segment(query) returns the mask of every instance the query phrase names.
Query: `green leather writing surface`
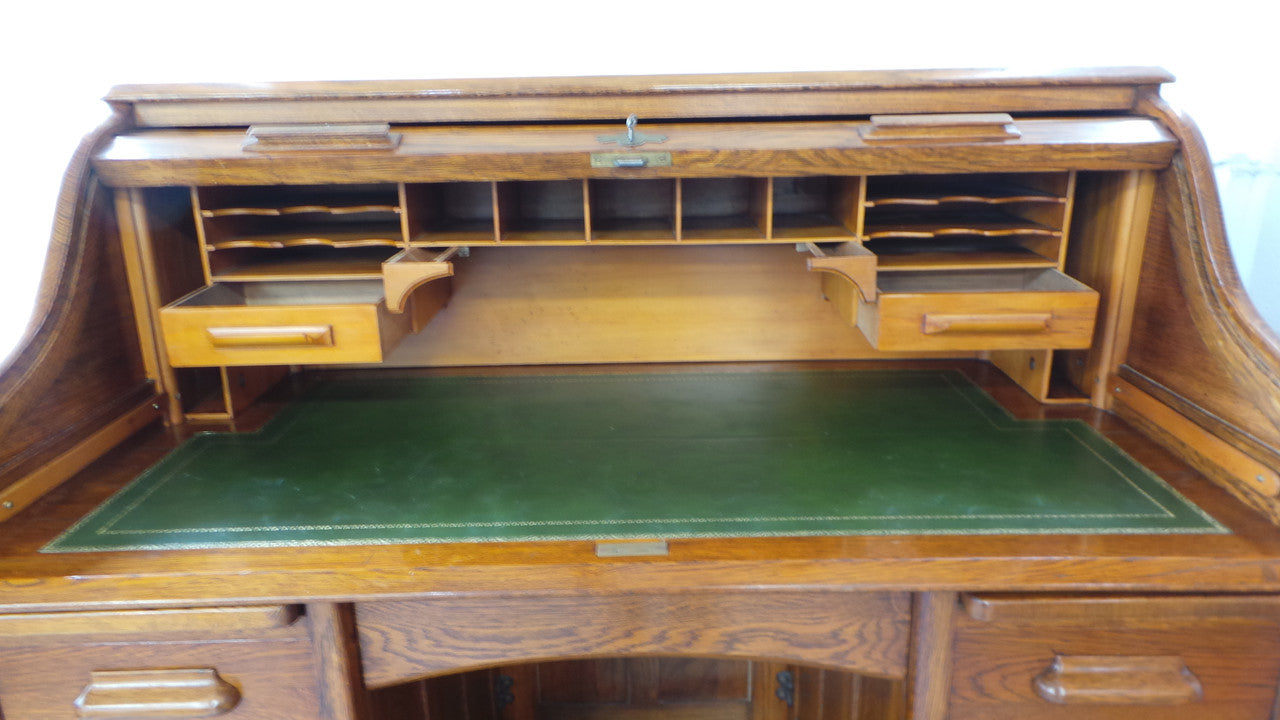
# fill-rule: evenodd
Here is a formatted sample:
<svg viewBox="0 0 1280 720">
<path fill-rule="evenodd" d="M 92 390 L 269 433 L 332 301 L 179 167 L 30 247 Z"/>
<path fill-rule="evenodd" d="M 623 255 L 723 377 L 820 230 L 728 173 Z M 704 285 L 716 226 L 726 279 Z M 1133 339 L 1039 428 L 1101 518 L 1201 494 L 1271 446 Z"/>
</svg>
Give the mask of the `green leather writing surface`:
<svg viewBox="0 0 1280 720">
<path fill-rule="evenodd" d="M 47 547 L 56 551 L 577 539 L 723 537 L 853 534 L 1130 533 L 1214 533 L 1225 529 L 1080 421 L 1017 421 L 958 373 L 923 371 L 812 371 L 377 379 L 327 382 L 293 404 L 257 433 L 207 433 L 192 438 Z"/>
</svg>

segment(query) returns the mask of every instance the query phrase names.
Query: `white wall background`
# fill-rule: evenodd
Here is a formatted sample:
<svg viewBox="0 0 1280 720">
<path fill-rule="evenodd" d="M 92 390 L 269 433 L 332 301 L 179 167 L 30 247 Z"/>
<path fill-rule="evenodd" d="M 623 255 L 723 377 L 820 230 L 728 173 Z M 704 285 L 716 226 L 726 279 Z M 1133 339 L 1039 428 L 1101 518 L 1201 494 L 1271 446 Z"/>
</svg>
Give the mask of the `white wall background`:
<svg viewBox="0 0 1280 720">
<path fill-rule="evenodd" d="M 7 10 L 0 30 L 0 212 L 0 358 L 14 346 L 28 322 L 62 172 L 77 142 L 107 114 L 99 98 L 115 83 L 481 77 L 955 67 L 1072 67 L 1096 65 L 1159 65 L 1180 77 L 1164 94 L 1199 120 L 1215 157 L 1257 166 L 1272 174 L 1280 156 L 1280 102 L 1272 88 L 1280 62 L 1274 25 L 1255 0 L 1225 0 L 1196 6 L 1126 0 L 1073 0 L 1069 3 L 1011 3 L 1006 0 L 791 0 L 761 3 L 684 0 L 406 1 L 276 3 L 269 0 L 68 2 L 46 0 Z M 1265 227 L 1257 209 L 1244 209 L 1243 222 Z M 1265 238 L 1250 240 L 1251 254 L 1266 249 Z"/>
</svg>

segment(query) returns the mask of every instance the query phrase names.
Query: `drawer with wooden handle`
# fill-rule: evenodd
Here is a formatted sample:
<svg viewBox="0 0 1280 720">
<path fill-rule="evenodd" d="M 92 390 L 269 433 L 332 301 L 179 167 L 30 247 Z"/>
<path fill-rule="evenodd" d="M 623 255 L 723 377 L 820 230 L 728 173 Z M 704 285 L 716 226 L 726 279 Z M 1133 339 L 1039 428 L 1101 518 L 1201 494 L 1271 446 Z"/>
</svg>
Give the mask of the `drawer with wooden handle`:
<svg viewBox="0 0 1280 720">
<path fill-rule="evenodd" d="M 380 362 L 409 331 L 410 316 L 387 311 L 381 280 L 307 281 L 218 283 L 189 294 L 160 311 L 161 328 L 170 364 L 176 367 L 364 363 Z"/>
<path fill-rule="evenodd" d="M 949 720 L 1113 719 L 1136 720 L 1269 720 L 1280 677 L 1280 598 L 1265 596 L 1041 596 L 995 595 L 966 597 L 956 622 Z"/>
<path fill-rule="evenodd" d="M 109 611 L 0 615 L 0 707 L 5 717 L 33 720 L 76 718 L 150 718 L 179 720 L 222 717 L 241 720 L 318 717 L 320 711 L 314 658 L 304 620 L 285 607 L 183 609 L 156 611 Z"/>
<path fill-rule="evenodd" d="M 895 351 L 1051 349 L 1078 349 L 1090 346 L 1099 299 L 1099 293 L 1054 269 L 1006 269 L 977 271 L 928 271 L 880 272 L 877 277 L 878 291 L 873 303 L 853 292 L 848 299 L 857 303 L 856 324 L 877 349 Z"/>
</svg>

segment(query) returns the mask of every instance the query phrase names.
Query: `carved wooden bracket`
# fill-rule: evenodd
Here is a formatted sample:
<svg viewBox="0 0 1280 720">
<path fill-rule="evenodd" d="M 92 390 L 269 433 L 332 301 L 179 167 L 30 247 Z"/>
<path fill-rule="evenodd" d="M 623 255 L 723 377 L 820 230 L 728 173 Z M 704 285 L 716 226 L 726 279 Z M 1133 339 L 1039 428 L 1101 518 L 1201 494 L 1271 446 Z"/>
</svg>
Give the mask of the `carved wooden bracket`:
<svg viewBox="0 0 1280 720">
<path fill-rule="evenodd" d="M 1035 692 L 1043 699 L 1054 704 L 1178 705 L 1199 701 L 1203 695 L 1201 683 L 1180 658 L 1175 656 L 1069 656 L 1057 655 L 1049 667 L 1033 679 Z"/>
<path fill-rule="evenodd" d="M 421 248 L 411 248 L 396 255 L 382 264 L 383 281 L 388 310 L 395 313 L 404 313 L 410 296 L 417 288 L 434 280 L 450 277 L 454 274 L 451 258 L 464 253 L 464 248 L 452 247 L 442 251 L 433 251 Z"/>
<path fill-rule="evenodd" d="M 864 301 L 870 303 L 875 302 L 877 295 L 876 277 L 877 273 L 877 257 L 859 242 L 844 242 L 833 250 L 825 250 L 812 242 L 805 245 L 813 257 L 808 259 L 808 268 L 812 271 L 821 271 L 835 274 L 852 283 Z"/>
<path fill-rule="evenodd" d="M 91 680 L 74 703 L 78 717 L 86 718 L 195 718 L 214 717 L 232 712 L 242 697 L 237 689 L 218 675 L 217 670 L 210 668 L 190 669 L 124 670 L 104 670 L 91 672 Z"/>
</svg>

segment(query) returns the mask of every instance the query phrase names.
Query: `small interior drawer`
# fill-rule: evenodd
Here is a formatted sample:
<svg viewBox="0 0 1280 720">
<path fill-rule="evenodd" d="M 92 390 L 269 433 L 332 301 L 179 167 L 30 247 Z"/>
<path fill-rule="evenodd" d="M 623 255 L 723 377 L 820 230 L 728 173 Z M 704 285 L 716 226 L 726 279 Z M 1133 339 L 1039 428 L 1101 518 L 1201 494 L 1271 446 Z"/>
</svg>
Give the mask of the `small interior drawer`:
<svg viewBox="0 0 1280 720">
<path fill-rule="evenodd" d="M 878 295 L 874 303 L 858 298 L 857 325 L 871 342 L 879 350 L 902 351 L 1028 349 L 1078 349 L 1090 346 L 1099 298 L 1096 291 L 1053 269 L 1017 269 L 1013 270 L 880 272 L 877 280 Z"/>
<path fill-rule="evenodd" d="M 218 283 L 195 291 L 161 310 L 160 319 L 169 361 L 174 367 L 353 363 L 380 362 L 409 331 L 409 316 L 387 312 L 381 280 L 306 281 Z"/>
</svg>

